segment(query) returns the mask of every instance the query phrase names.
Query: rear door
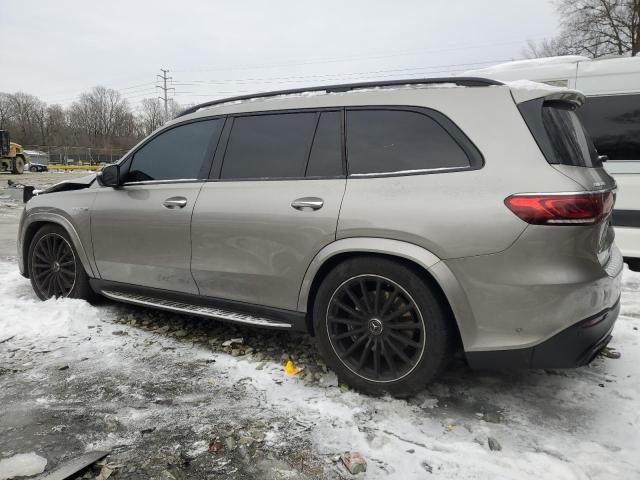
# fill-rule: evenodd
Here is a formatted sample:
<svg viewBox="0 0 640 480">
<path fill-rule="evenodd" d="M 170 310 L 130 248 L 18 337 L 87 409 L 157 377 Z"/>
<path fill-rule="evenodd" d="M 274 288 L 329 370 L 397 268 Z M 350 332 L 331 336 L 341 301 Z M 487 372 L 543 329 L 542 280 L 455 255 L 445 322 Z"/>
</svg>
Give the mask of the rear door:
<svg viewBox="0 0 640 480">
<path fill-rule="evenodd" d="M 198 194 L 208 174 L 214 149 L 223 127 L 224 119 L 212 119 L 183 124 L 163 131 L 144 144 L 120 167 L 125 183 L 118 188 L 100 187 L 92 210 L 91 229 L 95 260 L 102 279 L 122 283 L 186 293 L 199 293 L 190 271 L 191 249 L 191 217 Z"/>
<path fill-rule="evenodd" d="M 336 226 L 346 181 L 343 169 L 342 113 L 339 109 L 319 112 L 291 112 L 239 115 L 229 121 L 217 152 L 211 181 L 204 185 L 194 211 L 192 227 L 193 245 L 192 272 L 202 295 L 272 307 L 295 310 L 304 273 L 314 257 L 324 246 L 335 240 Z"/>
</svg>

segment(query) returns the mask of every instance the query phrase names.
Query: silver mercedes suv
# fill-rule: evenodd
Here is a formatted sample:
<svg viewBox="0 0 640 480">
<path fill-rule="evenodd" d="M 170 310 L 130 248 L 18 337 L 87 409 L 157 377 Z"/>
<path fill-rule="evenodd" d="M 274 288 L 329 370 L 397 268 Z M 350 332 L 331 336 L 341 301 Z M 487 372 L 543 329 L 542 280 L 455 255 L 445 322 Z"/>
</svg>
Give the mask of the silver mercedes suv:
<svg viewBox="0 0 640 480">
<path fill-rule="evenodd" d="M 507 85 L 482 78 L 455 78 L 344 85 L 259 94 L 200 104 L 186 111 L 134 147 L 127 155 L 95 176 L 56 185 L 28 200 L 20 222 L 19 267 L 41 299 L 65 296 L 90 299 L 96 293 L 115 300 L 188 314 L 283 330 L 304 330 L 315 336 L 322 355 L 343 381 L 365 392 L 405 395 L 425 387 L 458 348 L 473 368 L 524 368 L 571 367 L 587 364 L 608 341 L 619 310 L 622 257 L 613 242 L 610 214 L 615 200 L 615 183 L 604 169 L 575 112 L 586 99 L 578 91 L 521 83 Z"/>
</svg>

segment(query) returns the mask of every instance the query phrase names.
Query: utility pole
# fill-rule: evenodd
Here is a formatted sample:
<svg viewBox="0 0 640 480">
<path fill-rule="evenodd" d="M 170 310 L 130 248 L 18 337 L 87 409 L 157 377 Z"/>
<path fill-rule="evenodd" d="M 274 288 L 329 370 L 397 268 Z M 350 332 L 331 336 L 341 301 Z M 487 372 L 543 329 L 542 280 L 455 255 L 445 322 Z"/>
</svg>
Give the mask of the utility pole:
<svg viewBox="0 0 640 480">
<path fill-rule="evenodd" d="M 163 92 L 163 96 L 158 98 L 164 101 L 165 121 L 169 120 L 168 119 L 168 90 L 176 90 L 171 87 L 167 88 L 167 80 L 171 80 L 173 78 L 166 75 L 170 71 L 167 69 L 160 69 L 163 75 L 157 75 L 163 82 L 162 86 L 156 84 L 156 88 L 160 88 Z"/>
</svg>

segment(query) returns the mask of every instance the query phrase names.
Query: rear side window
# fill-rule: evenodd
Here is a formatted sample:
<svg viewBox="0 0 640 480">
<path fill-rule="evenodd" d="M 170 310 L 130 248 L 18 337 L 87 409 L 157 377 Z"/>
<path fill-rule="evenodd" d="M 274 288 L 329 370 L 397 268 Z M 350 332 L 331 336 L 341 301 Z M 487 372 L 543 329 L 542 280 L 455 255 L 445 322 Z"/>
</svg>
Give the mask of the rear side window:
<svg viewBox="0 0 640 480">
<path fill-rule="evenodd" d="M 343 175 L 342 156 L 342 131 L 341 122 L 342 112 L 334 111 L 336 112 L 324 112 L 320 114 L 310 154 L 306 172 L 306 176 L 311 177 L 333 177 Z"/>
<path fill-rule="evenodd" d="M 295 178 L 304 177 L 309 153 L 317 122 L 317 113 L 287 113 L 236 117 L 230 134 L 222 167 L 221 178 L 226 179 Z"/>
<path fill-rule="evenodd" d="M 195 122 L 175 127 L 161 133 L 142 146 L 134 155 L 127 175 L 126 182 L 134 182 L 160 180 L 196 179 L 201 178 L 200 174 L 212 141 L 218 138 L 224 123 L 224 118 L 204 121 Z"/>
<path fill-rule="evenodd" d="M 470 167 L 470 160 L 462 147 L 440 123 L 429 116 L 415 111 L 365 109 L 367 110 L 348 110 L 347 115 L 347 149 L 349 174 L 356 175 L 386 173 L 407 173 L 432 169 L 452 169 Z"/>
<path fill-rule="evenodd" d="M 554 100 L 546 101 L 542 97 L 518 104 L 518 108 L 532 135 L 536 141 L 548 163 L 585 167 L 601 167 L 601 163 L 598 159 L 598 155 L 589 135 L 582 124 L 577 114 L 575 105 L 571 102 Z"/>
<path fill-rule="evenodd" d="M 586 102 L 577 112 L 592 139 L 599 154 L 606 155 L 612 160 L 640 160 L 640 94 L 627 94 L 623 95 L 613 95 L 597 97 L 588 97 Z"/>
<path fill-rule="evenodd" d="M 542 109 L 542 115 L 543 123 L 556 157 L 557 163 L 574 166 L 589 167 L 600 166 L 595 149 L 574 108 L 567 104 L 559 103 L 545 104 Z"/>
</svg>

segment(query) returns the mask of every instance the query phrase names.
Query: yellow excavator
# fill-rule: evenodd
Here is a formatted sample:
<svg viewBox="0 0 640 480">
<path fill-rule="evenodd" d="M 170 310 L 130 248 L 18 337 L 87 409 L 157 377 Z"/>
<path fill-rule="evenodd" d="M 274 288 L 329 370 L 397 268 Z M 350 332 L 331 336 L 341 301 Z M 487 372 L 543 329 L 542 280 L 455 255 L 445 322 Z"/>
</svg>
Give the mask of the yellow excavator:
<svg viewBox="0 0 640 480">
<path fill-rule="evenodd" d="M 9 132 L 4 130 L 0 130 L 0 171 L 10 171 L 14 174 L 23 174 L 26 162 L 26 155 L 22 146 L 16 143 L 10 142 Z"/>
</svg>

